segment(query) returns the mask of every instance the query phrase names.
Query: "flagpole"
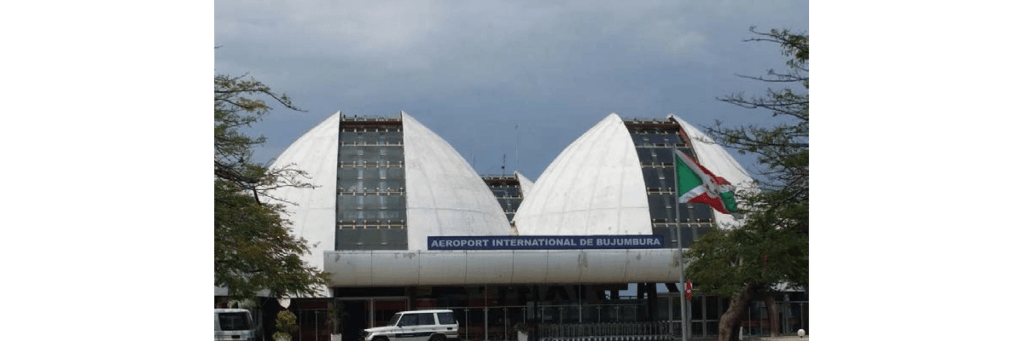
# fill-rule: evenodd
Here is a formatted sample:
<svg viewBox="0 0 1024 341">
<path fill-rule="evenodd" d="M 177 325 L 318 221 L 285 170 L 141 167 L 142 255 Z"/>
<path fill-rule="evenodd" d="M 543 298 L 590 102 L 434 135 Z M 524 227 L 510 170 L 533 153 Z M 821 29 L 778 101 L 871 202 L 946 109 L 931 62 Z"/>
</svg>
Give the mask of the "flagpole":
<svg viewBox="0 0 1024 341">
<path fill-rule="evenodd" d="M 673 158 L 673 182 L 675 189 L 673 199 L 675 210 L 675 226 L 677 241 L 677 245 L 680 256 L 680 288 L 679 292 L 680 298 L 680 309 L 681 329 L 682 341 L 687 341 L 687 332 L 686 319 L 687 313 L 685 307 L 685 283 L 684 279 L 685 263 L 685 259 L 683 253 L 681 234 L 679 207 L 680 207 L 679 198 L 678 178 L 677 167 L 678 149 L 674 149 Z"/>
</svg>

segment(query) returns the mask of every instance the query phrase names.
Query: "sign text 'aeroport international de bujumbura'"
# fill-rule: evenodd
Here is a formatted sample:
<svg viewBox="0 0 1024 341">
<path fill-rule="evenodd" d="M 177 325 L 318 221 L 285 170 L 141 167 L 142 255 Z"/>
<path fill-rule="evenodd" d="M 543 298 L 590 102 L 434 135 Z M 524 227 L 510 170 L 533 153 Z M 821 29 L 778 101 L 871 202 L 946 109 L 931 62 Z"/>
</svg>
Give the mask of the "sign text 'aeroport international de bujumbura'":
<svg viewBox="0 0 1024 341">
<path fill-rule="evenodd" d="M 428 236 L 428 250 L 541 250 L 564 249 L 631 249 L 660 248 L 664 246 L 664 237 L 660 235 L 590 235 L 586 236 Z"/>
</svg>

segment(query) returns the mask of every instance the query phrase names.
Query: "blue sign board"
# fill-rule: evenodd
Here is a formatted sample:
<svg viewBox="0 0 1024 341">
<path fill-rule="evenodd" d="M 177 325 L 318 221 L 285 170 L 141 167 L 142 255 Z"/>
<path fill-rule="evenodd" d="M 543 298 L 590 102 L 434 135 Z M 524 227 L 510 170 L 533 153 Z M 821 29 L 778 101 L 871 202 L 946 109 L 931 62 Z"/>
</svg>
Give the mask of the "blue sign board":
<svg viewBox="0 0 1024 341">
<path fill-rule="evenodd" d="M 587 236 L 428 236 L 428 250 L 550 250 L 573 249 L 635 249 L 662 248 L 665 244 L 663 235 L 589 235 Z"/>
</svg>

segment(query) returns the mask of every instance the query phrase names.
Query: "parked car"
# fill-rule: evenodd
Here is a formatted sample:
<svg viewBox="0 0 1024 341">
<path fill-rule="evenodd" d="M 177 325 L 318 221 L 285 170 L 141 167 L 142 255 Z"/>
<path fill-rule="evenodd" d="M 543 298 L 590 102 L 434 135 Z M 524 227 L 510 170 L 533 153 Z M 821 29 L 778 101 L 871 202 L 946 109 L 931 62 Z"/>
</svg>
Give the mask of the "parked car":
<svg viewBox="0 0 1024 341">
<path fill-rule="evenodd" d="M 246 309 L 219 309 L 214 309 L 215 316 L 214 320 L 215 334 L 215 340 L 220 341 L 224 340 L 239 341 L 260 341 L 261 336 L 256 325 L 254 325 L 250 311 Z"/>
<path fill-rule="evenodd" d="M 395 314 L 386 326 L 364 329 L 363 340 L 368 341 L 437 341 L 454 340 L 458 339 L 459 326 L 452 310 L 419 310 L 415 311 L 403 311 Z"/>
</svg>

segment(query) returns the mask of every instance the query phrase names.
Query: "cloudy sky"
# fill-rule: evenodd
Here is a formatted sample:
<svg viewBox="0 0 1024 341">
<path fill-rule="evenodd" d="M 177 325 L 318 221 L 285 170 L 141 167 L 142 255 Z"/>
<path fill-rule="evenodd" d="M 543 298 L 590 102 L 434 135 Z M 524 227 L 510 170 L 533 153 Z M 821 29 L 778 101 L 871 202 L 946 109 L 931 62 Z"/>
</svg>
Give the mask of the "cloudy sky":
<svg viewBox="0 0 1024 341">
<path fill-rule="evenodd" d="M 613 111 L 623 117 L 663 118 L 671 112 L 698 126 L 709 126 L 716 118 L 735 125 L 770 122 L 768 114 L 737 108 L 715 99 L 736 92 L 761 95 L 768 85 L 740 78 L 736 74 L 759 75 L 769 68 L 782 68 L 784 60 L 775 44 L 746 42 L 750 26 L 808 31 L 808 4 L 807 0 L 589 1 L 267 1 L 216 0 L 215 5 L 215 72 L 238 75 L 246 73 L 287 94 L 306 112 L 275 110 L 252 130 L 267 137 L 268 143 L 255 154 L 259 160 L 271 160 L 302 134 L 339 109 L 346 115 L 395 117 L 404 110 L 453 145 L 481 174 L 500 174 L 504 155 L 507 173 L 518 169 L 534 181 L 565 146 Z M 749 168 L 754 159 L 734 154 Z"/>
</svg>

